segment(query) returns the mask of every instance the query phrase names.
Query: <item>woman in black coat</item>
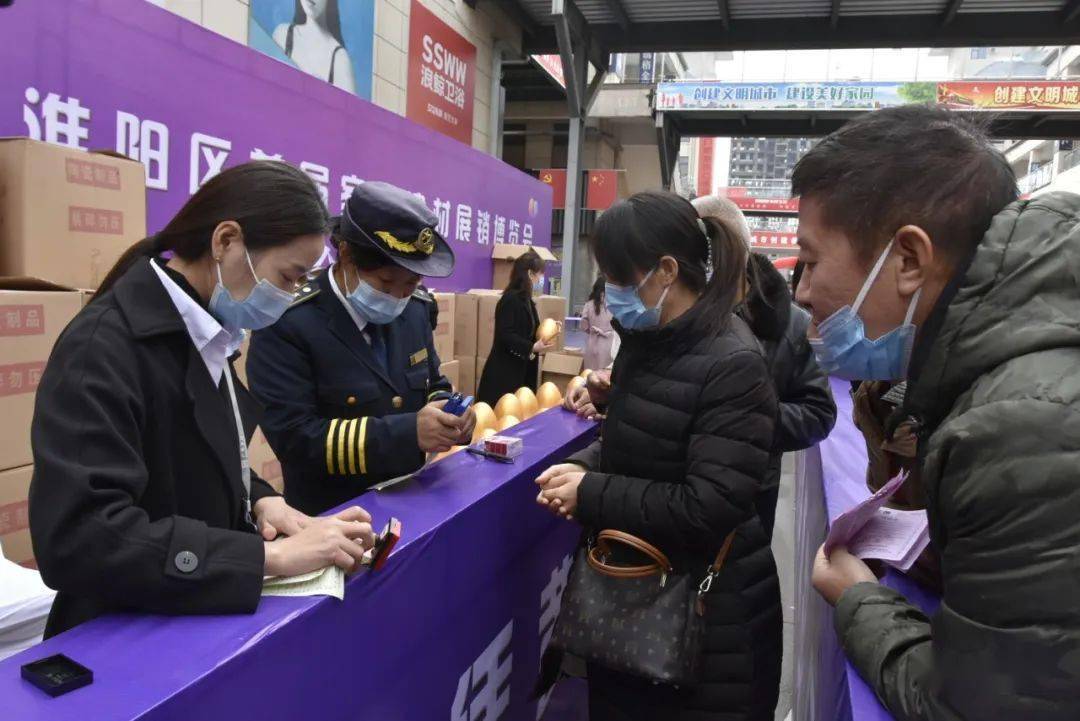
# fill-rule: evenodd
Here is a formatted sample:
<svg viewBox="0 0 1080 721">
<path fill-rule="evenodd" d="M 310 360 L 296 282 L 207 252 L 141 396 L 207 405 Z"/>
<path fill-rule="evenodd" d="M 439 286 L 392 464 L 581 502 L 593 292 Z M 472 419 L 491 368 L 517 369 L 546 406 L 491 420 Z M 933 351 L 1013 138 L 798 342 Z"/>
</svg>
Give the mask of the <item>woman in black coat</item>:
<svg viewBox="0 0 1080 721">
<path fill-rule="evenodd" d="M 110 272 L 89 305 L 65 328 L 52 352 L 37 393 L 32 430 L 34 470 L 29 497 L 30 528 L 37 561 L 45 583 L 57 591 L 45 634 L 50 637 L 104 613 L 130 610 L 164 614 L 214 614 L 255 611 L 266 575 L 295 575 L 335 564 L 352 570 L 372 541 L 369 517 L 359 507 L 318 522 L 288 506 L 247 464 L 246 444 L 255 428 L 258 406 L 237 379 L 231 363 L 244 331 L 272 324 L 292 302 L 293 293 L 322 252 L 328 217 L 315 186 L 304 173 L 281 162 L 258 161 L 227 169 L 199 189 L 161 232 L 132 246 Z"/>
<path fill-rule="evenodd" d="M 523 386 L 536 391 L 538 376 L 538 356 L 553 348 L 552 344 L 535 339 L 539 321 L 537 310 L 532 298 L 534 290 L 542 285 L 544 261 L 531 250 L 514 260 L 509 282 L 496 307 L 493 344 L 483 371 L 477 393 L 480 400 L 494 406 L 502 395 L 515 392 Z"/>
<path fill-rule="evenodd" d="M 589 663 L 590 721 L 682 720 L 771 721 L 779 689 L 782 627 L 779 587 L 769 543 L 755 508 L 755 497 L 767 471 L 778 403 L 760 347 L 747 325 L 732 312 L 746 271 L 746 249 L 735 233 L 716 220 L 699 220 L 690 203 L 670 193 L 646 192 L 616 204 L 599 219 L 590 244 L 601 270 L 609 281 L 606 297 L 623 344 L 614 366 L 611 396 L 600 442 L 540 475 L 538 503 L 593 530 L 613 529 L 632 534 L 661 549 L 677 569 L 704 572 L 731 531 L 736 535 L 725 564 L 705 597 L 705 639 L 700 683 L 678 689 Z"/>
</svg>

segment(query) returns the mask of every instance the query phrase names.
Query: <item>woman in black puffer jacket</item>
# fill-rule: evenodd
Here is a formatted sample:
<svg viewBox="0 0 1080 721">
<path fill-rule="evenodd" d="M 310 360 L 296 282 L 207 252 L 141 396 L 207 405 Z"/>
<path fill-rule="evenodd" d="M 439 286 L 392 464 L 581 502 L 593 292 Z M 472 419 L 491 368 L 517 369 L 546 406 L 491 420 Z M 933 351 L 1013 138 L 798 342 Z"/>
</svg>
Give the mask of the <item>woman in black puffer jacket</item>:
<svg viewBox="0 0 1080 721">
<path fill-rule="evenodd" d="M 612 392 L 600 442 L 541 475 L 539 503 L 594 530 L 615 529 L 635 535 L 663 550 L 676 568 L 706 569 L 730 530 L 737 530 L 727 561 L 705 600 L 706 635 L 701 683 L 692 688 L 675 688 L 589 664 L 590 721 L 764 721 L 773 717 L 779 686 L 782 628 L 779 586 L 769 541 L 755 510 L 755 497 L 768 468 L 778 404 L 760 347 L 746 323 L 732 313 L 746 267 L 746 248 L 732 229 L 713 219 L 700 220 L 688 201 L 666 192 L 646 192 L 616 204 L 599 219 L 590 245 L 608 284 L 606 299 L 623 343 L 613 371 Z"/>
</svg>

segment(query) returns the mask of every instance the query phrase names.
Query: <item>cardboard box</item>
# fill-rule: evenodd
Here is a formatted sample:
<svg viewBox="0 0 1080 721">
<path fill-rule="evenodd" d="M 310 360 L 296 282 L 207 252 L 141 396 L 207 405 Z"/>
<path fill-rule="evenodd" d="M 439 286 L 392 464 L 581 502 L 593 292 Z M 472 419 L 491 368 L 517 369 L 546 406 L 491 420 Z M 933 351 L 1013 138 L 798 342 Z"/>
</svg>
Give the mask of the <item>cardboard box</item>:
<svg viewBox="0 0 1080 721">
<path fill-rule="evenodd" d="M 478 334 L 478 327 L 477 322 L 478 316 L 479 296 L 470 294 L 457 294 L 455 305 L 454 357 L 470 357 L 475 358 L 477 354 Z"/>
<path fill-rule="evenodd" d="M 565 321 L 567 314 L 567 308 L 568 304 L 566 299 L 560 296 L 548 295 L 534 296 L 534 301 L 537 307 L 538 315 L 541 321 L 550 318 L 561 323 Z M 565 332 L 560 332 L 555 339 L 555 351 L 561 351 L 564 346 Z"/>
<path fill-rule="evenodd" d="M 557 261 L 556 257 L 548 248 L 538 246 L 503 244 L 495 243 L 492 250 L 493 270 L 492 289 L 500 291 L 504 290 L 508 284 L 512 267 L 515 260 L 530 250 L 534 251 L 546 262 Z"/>
<path fill-rule="evenodd" d="M 135 161 L 79 151 L 23 138 L 0 139 L 0 275 L 39 277 L 74 288 L 95 289 L 123 252 L 146 235 L 146 195 L 144 166 Z"/>
<path fill-rule="evenodd" d="M 581 373 L 583 365 L 583 360 L 581 356 L 558 353 L 547 353 L 542 358 L 540 369 L 540 384 L 551 382 L 557 386 L 560 392 L 565 396 L 567 385 L 572 378 Z"/>
<path fill-rule="evenodd" d="M 438 306 L 438 324 L 434 332 L 435 348 L 440 360 L 454 359 L 455 351 L 455 337 L 456 319 L 455 315 L 456 303 L 456 296 L 452 293 L 434 293 Z"/>
<path fill-rule="evenodd" d="M 477 391 L 481 382 L 482 377 L 485 364 L 487 360 L 487 356 L 481 356 L 476 358 L 476 371 L 475 373 L 476 377 Z"/>
<path fill-rule="evenodd" d="M 249 460 L 251 468 L 264 480 L 280 493 L 283 493 L 283 474 L 281 465 L 260 428 L 257 428 L 249 444 Z"/>
<path fill-rule="evenodd" d="M 450 381 L 452 386 L 455 391 L 460 391 L 460 363 L 456 360 L 442 363 L 440 367 L 440 373 Z"/>
<path fill-rule="evenodd" d="M 459 363 L 459 379 L 460 383 L 458 390 L 468 395 L 475 395 L 477 390 L 478 381 L 477 370 L 477 358 L 474 356 L 457 356 L 455 360 Z"/>
<path fill-rule="evenodd" d="M 0 472 L 0 547 L 5 558 L 19 564 L 33 566 L 33 554 L 29 530 L 28 494 L 33 468 L 32 464 Z"/>
<path fill-rule="evenodd" d="M 486 357 L 490 354 L 494 339 L 495 310 L 502 292 L 486 289 L 475 289 L 468 292 L 472 295 L 477 296 L 478 300 L 477 319 L 477 340 L 476 355 Z"/>
<path fill-rule="evenodd" d="M 37 387 L 54 344 L 61 332 L 83 307 L 83 298 L 80 293 L 32 278 L 0 278 L 0 418 L 3 424 L 0 428 L 0 470 L 29 465 L 32 461 L 30 442 L 30 430 Z"/>
</svg>

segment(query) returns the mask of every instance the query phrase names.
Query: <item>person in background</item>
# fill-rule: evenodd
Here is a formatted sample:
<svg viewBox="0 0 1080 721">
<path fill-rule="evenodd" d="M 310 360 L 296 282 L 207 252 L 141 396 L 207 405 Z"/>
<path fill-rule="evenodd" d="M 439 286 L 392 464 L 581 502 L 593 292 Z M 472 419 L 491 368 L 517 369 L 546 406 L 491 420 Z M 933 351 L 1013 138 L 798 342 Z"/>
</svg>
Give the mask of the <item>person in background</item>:
<svg viewBox="0 0 1080 721">
<path fill-rule="evenodd" d="M 356 93 L 356 84 L 353 66 L 342 36 L 339 6 L 339 0 L 296 0 L 292 22 L 278 26 L 273 33 L 273 39 L 299 68 L 310 74 L 351 93 Z"/>
<path fill-rule="evenodd" d="M 930 619 L 898 592 L 879 584 L 868 566 L 843 548 L 818 553 L 813 573 L 814 586 L 835 607 L 835 626 L 848 657 L 896 720 L 1062 721 L 1080 718 L 1080 454 L 1080 273 L 1080 196 L 1056 191 L 1018 202 L 1016 180 L 1008 161 L 973 123 L 938 106 L 909 105 L 864 114 L 823 140 L 798 162 L 791 182 L 800 199 L 800 257 L 806 264 L 796 300 L 812 311 L 814 352 L 825 370 L 845 379 L 907 381 L 906 394 L 886 433 L 905 421 L 913 423 L 932 545 L 941 556 L 943 598 Z"/>
<path fill-rule="evenodd" d="M 537 253 L 530 250 L 517 258 L 512 267 L 509 282 L 496 306 L 493 343 L 479 383 L 477 397 L 482 401 L 494 406 L 502 395 L 515 392 L 523 386 L 536 391 L 538 382 L 538 356 L 554 348 L 554 344 L 536 339 L 539 318 L 533 297 L 543 285 L 544 262 Z"/>
<path fill-rule="evenodd" d="M 260 601 L 264 576 L 295 575 L 334 565 L 353 571 L 373 541 L 369 515 L 355 506 L 329 519 L 313 519 L 289 506 L 247 463 L 247 442 L 256 428 L 257 406 L 237 379 L 230 360 L 246 331 L 272 325 L 288 307 L 323 248 L 329 218 L 315 186 L 306 174 L 284 163 L 258 160 L 227 169 L 204 184 L 160 232 L 135 244 L 119 259 L 92 299 L 60 335 L 38 387 L 32 430 L 34 472 L 29 495 L 30 531 L 43 580 L 57 592 L 45 634 L 50 637 L 104 613 L 134 610 L 162 614 L 215 614 L 253 612 Z"/>
<path fill-rule="evenodd" d="M 601 369 L 609 367 L 612 361 L 611 348 L 614 332 L 611 326 L 611 315 L 603 301 L 605 284 L 603 278 L 597 278 L 582 312 L 582 318 L 586 339 L 586 346 L 584 356 L 584 367 L 588 369 Z"/>
<path fill-rule="evenodd" d="M 747 294 L 737 310 L 762 344 L 779 400 L 779 412 L 767 479 L 760 489 L 756 501 L 760 516 L 770 537 L 773 529 L 778 496 L 783 454 L 812 447 L 827 437 L 835 423 L 837 413 L 827 377 L 815 360 L 807 339 L 810 315 L 794 304 L 786 282 L 766 256 L 750 252 L 747 270 Z M 713 195 L 696 198 L 693 203 L 701 216 L 717 218 L 737 230 L 739 239 L 750 249 L 751 233 L 741 210 L 729 199 Z"/>
<path fill-rule="evenodd" d="M 385 182 L 368 181 L 354 189 L 334 230 L 339 259 L 331 269 L 300 289 L 300 297 L 277 325 L 253 334 L 247 369 L 252 391 L 265 407 L 262 430 L 282 465 L 287 500 L 307 513 L 320 513 L 352 499 L 379 482 L 414 472 L 423 465 L 426 453 L 443 452 L 470 439 L 475 416 L 471 410 L 460 418 L 441 411 L 452 390 L 449 381 L 442 375 L 430 325 L 427 302 L 414 296 L 422 276 L 447 277 L 456 262 L 449 246 L 437 231 L 437 216 L 414 194 Z"/>
<path fill-rule="evenodd" d="M 609 410 L 599 442 L 539 475 L 539 504 L 592 530 L 615 529 L 635 536 L 659 548 L 677 568 L 706 569 L 730 532 L 736 533 L 725 565 L 705 595 L 705 637 L 701 682 L 690 689 L 661 685 L 592 663 L 588 666 L 590 721 L 715 719 L 771 721 L 779 690 L 782 626 L 779 585 L 768 538 L 755 510 L 755 498 L 767 472 L 777 409 L 776 398 L 761 349 L 746 323 L 733 313 L 745 276 L 747 250 L 734 228 L 712 218 L 701 219 L 687 200 L 670 193 L 652 190 L 616 203 L 599 218 L 589 245 L 607 282 L 606 301 L 623 342 L 614 367 Z"/>
</svg>

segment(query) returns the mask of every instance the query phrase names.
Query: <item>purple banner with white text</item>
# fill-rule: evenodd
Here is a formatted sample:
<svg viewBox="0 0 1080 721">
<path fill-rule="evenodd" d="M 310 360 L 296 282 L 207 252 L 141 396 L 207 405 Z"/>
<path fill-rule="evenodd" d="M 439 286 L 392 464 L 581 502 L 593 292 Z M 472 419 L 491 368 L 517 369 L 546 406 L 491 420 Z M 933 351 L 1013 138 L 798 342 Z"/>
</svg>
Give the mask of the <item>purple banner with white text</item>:
<svg viewBox="0 0 1080 721">
<path fill-rule="evenodd" d="M 440 291 L 456 291 L 491 285 L 491 245 L 498 242 L 550 246 L 551 188 L 492 157 L 414 123 L 141 0 L 51 0 L 47 2 L 17 2 L 0 13 L 0 136 L 27 136 L 79 149 L 113 149 L 142 161 L 147 168 L 148 232 L 159 230 L 200 185 L 222 169 L 255 158 L 278 158 L 299 166 L 315 180 L 335 214 L 356 185 L 366 180 L 385 180 L 420 194 L 439 217 L 439 229 L 458 255 L 454 276 L 433 284 Z"/>
</svg>

